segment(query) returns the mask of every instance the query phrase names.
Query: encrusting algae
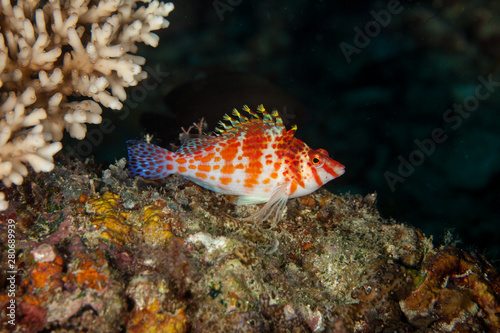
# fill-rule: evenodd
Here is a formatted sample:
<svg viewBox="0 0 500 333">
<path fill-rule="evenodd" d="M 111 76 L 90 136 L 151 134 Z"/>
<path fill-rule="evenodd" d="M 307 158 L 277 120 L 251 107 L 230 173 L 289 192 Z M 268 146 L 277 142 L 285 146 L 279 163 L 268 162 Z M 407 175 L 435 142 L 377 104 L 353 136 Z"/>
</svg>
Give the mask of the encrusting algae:
<svg viewBox="0 0 500 333">
<path fill-rule="evenodd" d="M 447 246 L 429 255 L 423 263 L 422 279 L 416 281 L 416 287 L 407 298 L 401 301 L 401 308 L 411 323 L 418 327 L 425 328 L 431 324 L 437 329 L 445 331 L 452 326 L 455 331 L 467 331 L 469 320 L 473 321 L 477 315 L 493 327 L 500 329 L 500 284 L 498 272 L 480 257 L 475 257 L 454 247 Z M 463 319 L 461 323 L 456 320 L 458 316 Z"/>
<path fill-rule="evenodd" d="M 141 228 L 143 235 L 145 244 L 166 244 L 166 242 L 169 238 L 174 237 L 170 223 L 168 221 L 169 217 L 163 210 L 166 206 L 165 202 L 161 200 L 157 200 L 155 203 L 144 207 L 142 210 L 142 224 Z"/>
<path fill-rule="evenodd" d="M 110 242 L 119 243 L 130 243 L 131 241 L 130 237 L 133 226 L 126 223 L 128 218 L 130 217 L 130 213 L 123 211 L 120 196 L 108 191 L 101 197 L 94 197 L 89 199 L 87 203 L 87 211 L 90 213 L 94 213 L 92 218 L 90 219 L 90 223 L 101 231 L 98 237 Z"/>
<path fill-rule="evenodd" d="M 154 300 L 153 303 L 141 310 L 134 309 L 131 314 L 127 327 L 127 332 L 136 333 L 145 332 L 180 333 L 188 332 L 189 328 L 189 319 L 186 314 L 184 309 L 179 309 L 173 314 L 171 314 L 162 309 L 158 300 Z"/>
<path fill-rule="evenodd" d="M 111 192 L 107 192 L 100 197 L 93 197 L 87 200 L 87 212 L 94 215 L 90 218 L 90 222 L 99 232 L 99 238 L 115 244 L 128 244 L 132 243 L 132 234 L 140 239 L 146 244 L 154 245 L 159 244 L 165 244 L 166 240 L 174 236 L 171 231 L 168 214 L 163 211 L 168 209 L 164 200 L 156 200 L 153 204 L 143 207 L 140 212 L 127 212 L 123 206 L 123 201 L 120 196 Z"/>
</svg>

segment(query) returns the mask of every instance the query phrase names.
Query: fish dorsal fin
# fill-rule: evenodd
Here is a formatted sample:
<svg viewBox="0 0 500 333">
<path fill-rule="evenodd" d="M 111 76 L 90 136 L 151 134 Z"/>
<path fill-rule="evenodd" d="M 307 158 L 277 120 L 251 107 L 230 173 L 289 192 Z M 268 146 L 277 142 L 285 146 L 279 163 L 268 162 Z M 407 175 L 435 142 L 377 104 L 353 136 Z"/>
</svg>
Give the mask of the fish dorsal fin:
<svg viewBox="0 0 500 333">
<path fill-rule="evenodd" d="M 294 136 L 297 130 L 297 126 L 295 125 L 293 125 L 289 131 L 284 132 L 284 141 L 290 144 L 293 142 L 294 138 Z"/>
<path fill-rule="evenodd" d="M 214 134 L 197 137 L 186 140 L 176 152 L 178 154 L 192 154 L 200 151 L 205 150 L 221 141 L 233 138 L 243 133 L 252 133 L 256 135 L 264 131 L 282 137 L 283 142 L 292 142 L 297 128 L 294 124 L 291 129 L 287 131 L 282 119 L 276 109 L 269 114 L 261 104 L 257 107 L 256 111 L 252 111 L 246 104 L 242 108 L 250 117 L 245 116 L 236 109 L 233 109 L 233 117 L 226 114 L 222 119 L 228 123 L 221 121 L 219 123 L 220 127 L 216 129 Z"/>
<path fill-rule="evenodd" d="M 241 114 L 237 109 L 233 109 L 233 117 L 226 114 L 223 118 L 224 121 L 229 122 L 229 124 L 222 121 L 218 122 L 220 127 L 215 130 L 217 135 L 227 138 L 231 138 L 243 132 L 249 132 L 260 131 L 270 129 L 276 130 L 279 133 L 286 132 L 286 129 L 281 118 L 276 110 L 268 113 L 262 105 L 258 105 L 256 112 L 251 110 L 246 104 L 242 108 L 250 117 Z"/>
</svg>

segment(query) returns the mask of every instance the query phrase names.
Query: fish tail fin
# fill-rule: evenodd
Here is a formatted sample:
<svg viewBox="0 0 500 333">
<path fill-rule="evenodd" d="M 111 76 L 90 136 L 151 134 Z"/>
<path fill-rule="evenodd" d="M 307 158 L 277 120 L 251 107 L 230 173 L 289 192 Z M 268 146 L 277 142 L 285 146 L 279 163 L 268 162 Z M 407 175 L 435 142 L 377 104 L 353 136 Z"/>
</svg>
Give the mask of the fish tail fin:
<svg viewBox="0 0 500 333">
<path fill-rule="evenodd" d="M 175 172 L 172 170 L 174 169 L 170 162 L 173 161 L 173 157 L 174 153 L 168 150 L 149 143 L 135 140 L 127 141 L 129 161 L 129 176 L 133 177 L 138 176 L 149 179 L 159 179 L 164 178 Z"/>
</svg>

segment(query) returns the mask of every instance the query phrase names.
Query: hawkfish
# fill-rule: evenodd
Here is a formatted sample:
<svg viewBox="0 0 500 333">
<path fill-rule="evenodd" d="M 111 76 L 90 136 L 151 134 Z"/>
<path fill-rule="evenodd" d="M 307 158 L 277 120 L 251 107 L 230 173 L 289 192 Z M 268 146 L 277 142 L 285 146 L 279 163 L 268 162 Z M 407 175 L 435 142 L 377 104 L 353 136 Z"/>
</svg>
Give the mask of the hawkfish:
<svg viewBox="0 0 500 333">
<path fill-rule="evenodd" d="M 312 193 L 328 182 L 344 174 L 344 166 L 331 158 L 325 149 L 312 149 L 302 141 L 294 137 L 297 127 L 293 126 L 288 131 L 277 111 L 269 113 L 260 104 L 254 112 L 246 105 L 242 107 L 247 117 L 234 108 L 232 117 L 225 115 L 219 126 L 214 133 L 193 138 L 187 140 L 174 152 L 147 142 L 132 140 L 128 141 L 129 169 L 130 176 L 138 176 L 153 180 L 165 178 L 172 174 L 180 175 L 204 188 L 223 194 L 237 196 L 232 202 L 237 205 L 257 204 L 266 203 L 256 213 L 247 218 L 262 221 L 272 217 L 274 226 L 284 213 L 288 199 L 299 197 Z"/>
</svg>

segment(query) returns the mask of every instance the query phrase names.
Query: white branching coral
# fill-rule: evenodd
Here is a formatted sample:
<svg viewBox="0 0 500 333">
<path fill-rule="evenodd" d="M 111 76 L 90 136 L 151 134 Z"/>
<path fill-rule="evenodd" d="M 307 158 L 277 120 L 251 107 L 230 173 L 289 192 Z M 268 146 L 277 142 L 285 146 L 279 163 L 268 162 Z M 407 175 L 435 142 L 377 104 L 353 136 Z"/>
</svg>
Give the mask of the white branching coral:
<svg viewBox="0 0 500 333">
<path fill-rule="evenodd" d="M 158 45 L 159 38 L 153 31 L 168 27 L 169 23 L 166 18 L 173 9 L 173 4 L 156 1 L 118 0 L 0 0 L 0 178 L 6 186 L 21 184 L 28 172 L 27 165 L 31 166 L 36 172 L 53 170 L 53 155 L 62 148 L 61 141 L 65 129 L 73 138 L 84 139 L 87 129 L 86 124 L 97 124 L 101 122 L 101 105 L 113 109 L 122 109 L 122 103 L 127 97 L 125 88 L 136 85 L 148 76 L 141 67 L 145 62 L 145 58 L 134 55 L 138 49 L 137 42 L 154 47 Z M 7 209 L 7 204 L 4 193 L 0 192 L 0 210 Z"/>
</svg>

